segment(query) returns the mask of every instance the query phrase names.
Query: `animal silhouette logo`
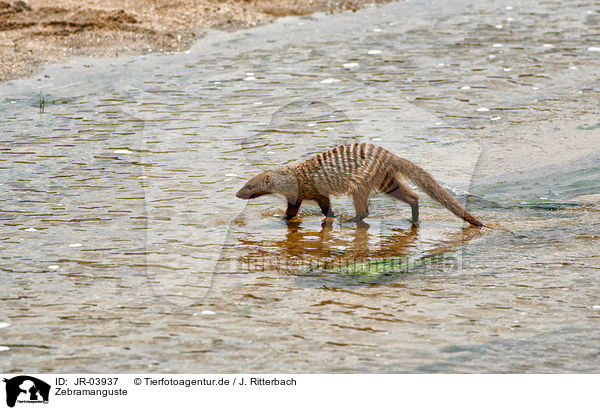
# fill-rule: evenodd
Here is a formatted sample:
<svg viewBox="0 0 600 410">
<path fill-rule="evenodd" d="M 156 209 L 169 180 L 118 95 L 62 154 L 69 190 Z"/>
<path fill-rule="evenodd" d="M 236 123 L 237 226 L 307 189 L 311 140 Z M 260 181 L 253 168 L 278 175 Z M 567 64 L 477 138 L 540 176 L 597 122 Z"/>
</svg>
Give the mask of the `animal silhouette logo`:
<svg viewBox="0 0 600 410">
<path fill-rule="evenodd" d="M 9 407 L 14 407 L 17 402 L 22 403 L 48 403 L 51 386 L 47 383 L 37 378 L 31 376 L 21 375 L 8 379 L 3 379 L 6 384 L 6 402 Z"/>
</svg>

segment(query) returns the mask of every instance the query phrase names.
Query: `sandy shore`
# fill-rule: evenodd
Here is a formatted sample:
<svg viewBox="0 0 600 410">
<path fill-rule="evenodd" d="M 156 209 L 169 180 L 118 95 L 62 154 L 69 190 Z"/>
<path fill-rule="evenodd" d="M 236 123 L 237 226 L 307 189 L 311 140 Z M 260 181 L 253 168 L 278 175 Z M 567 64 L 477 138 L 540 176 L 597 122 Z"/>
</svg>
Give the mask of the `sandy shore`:
<svg viewBox="0 0 600 410">
<path fill-rule="evenodd" d="M 184 50 L 209 27 L 230 30 L 264 23 L 284 15 L 304 15 L 319 11 L 335 12 L 345 10 L 354 10 L 368 3 L 386 2 L 386 0 L 232 0 L 225 1 L 207 0 L 54 0 L 0 1 L 0 81 L 31 75 L 42 64 L 63 61 L 72 56 L 116 56 L 122 54 L 134 54 Z"/>
</svg>

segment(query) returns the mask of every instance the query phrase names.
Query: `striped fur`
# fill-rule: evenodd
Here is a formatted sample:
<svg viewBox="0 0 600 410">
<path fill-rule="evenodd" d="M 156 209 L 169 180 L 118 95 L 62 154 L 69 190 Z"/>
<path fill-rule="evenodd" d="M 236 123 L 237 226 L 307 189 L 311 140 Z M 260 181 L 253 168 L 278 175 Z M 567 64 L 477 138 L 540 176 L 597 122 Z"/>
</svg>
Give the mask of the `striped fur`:
<svg viewBox="0 0 600 410">
<path fill-rule="evenodd" d="M 332 216 L 329 197 L 348 194 L 352 196 L 356 214 L 355 220 L 361 220 L 368 215 L 368 197 L 375 191 L 380 191 L 409 204 L 412 210 L 412 219 L 414 223 L 418 222 L 418 195 L 402 182 L 406 179 L 413 181 L 431 197 L 460 218 L 476 226 L 483 226 L 483 223 L 467 211 L 442 187 L 434 179 L 428 172 L 410 161 L 399 157 L 381 147 L 366 143 L 353 143 L 340 146 L 312 157 L 303 162 L 264 172 L 251 179 L 236 195 L 243 199 L 249 199 L 268 194 L 281 194 L 288 200 L 288 206 L 285 217 L 289 219 L 296 215 L 303 200 L 312 200 L 318 203 L 324 215 Z"/>
</svg>

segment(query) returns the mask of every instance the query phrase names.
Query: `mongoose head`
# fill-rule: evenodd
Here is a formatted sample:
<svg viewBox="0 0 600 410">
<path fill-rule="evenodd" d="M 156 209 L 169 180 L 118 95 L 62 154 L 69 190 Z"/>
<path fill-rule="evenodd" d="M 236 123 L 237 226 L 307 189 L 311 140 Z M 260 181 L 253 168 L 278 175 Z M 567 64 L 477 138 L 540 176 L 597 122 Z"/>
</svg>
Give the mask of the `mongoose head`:
<svg viewBox="0 0 600 410">
<path fill-rule="evenodd" d="M 269 194 L 273 193 L 272 186 L 272 178 L 270 172 L 264 172 L 249 180 L 236 194 L 237 197 L 243 199 L 251 199 L 259 197 L 263 195 Z"/>
</svg>

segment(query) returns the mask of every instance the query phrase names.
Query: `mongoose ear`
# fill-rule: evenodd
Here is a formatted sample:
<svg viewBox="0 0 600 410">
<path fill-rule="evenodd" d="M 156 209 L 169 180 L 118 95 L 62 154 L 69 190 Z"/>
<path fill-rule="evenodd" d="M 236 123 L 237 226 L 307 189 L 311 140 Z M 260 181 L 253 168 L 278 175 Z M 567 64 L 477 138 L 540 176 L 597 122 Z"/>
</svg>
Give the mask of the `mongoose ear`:
<svg viewBox="0 0 600 410">
<path fill-rule="evenodd" d="M 268 187 L 269 186 L 271 182 L 271 178 L 270 175 L 266 174 L 263 180 L 263 185 L 264 187 Z"/>
</svg>

